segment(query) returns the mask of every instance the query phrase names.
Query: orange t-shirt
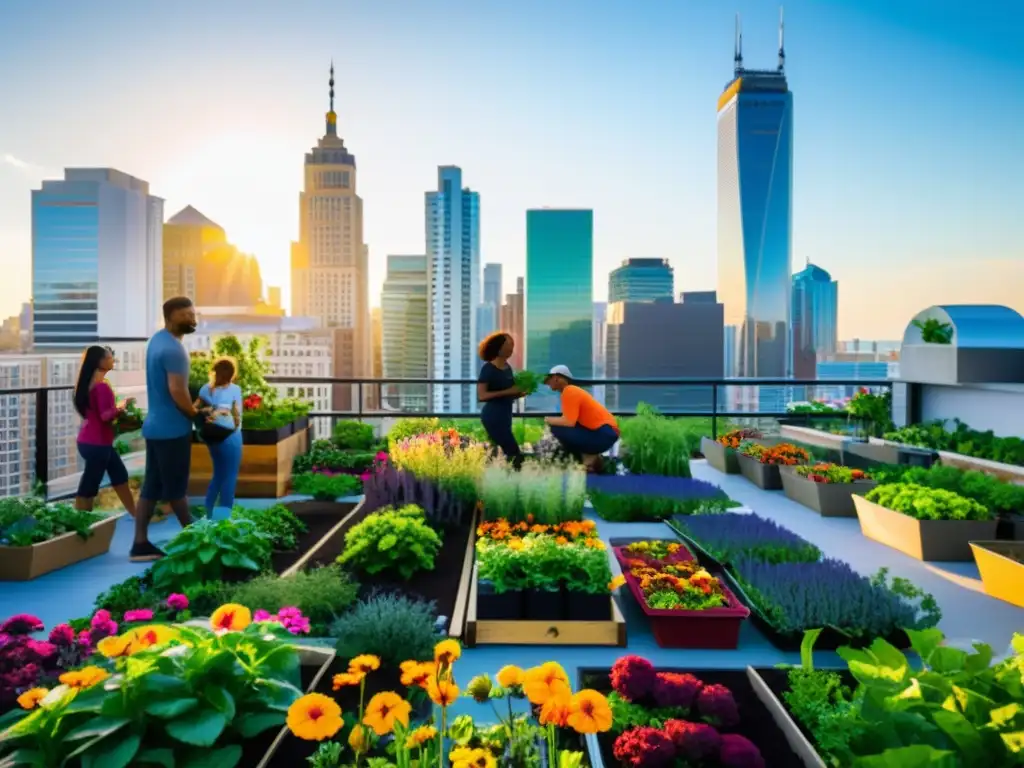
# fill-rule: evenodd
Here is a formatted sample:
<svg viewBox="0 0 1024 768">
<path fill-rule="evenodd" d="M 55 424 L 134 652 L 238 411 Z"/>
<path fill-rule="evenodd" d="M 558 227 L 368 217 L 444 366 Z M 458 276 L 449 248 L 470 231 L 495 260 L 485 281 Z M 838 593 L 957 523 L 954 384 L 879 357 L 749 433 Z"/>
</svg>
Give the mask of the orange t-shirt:
<svg viewBox="0 0 1024 768">
<path fill-rule="evenodd" d="M 612 414 L 591 395 L 583 389 L 574 385 L 569 385 L 561 392 L 561 404 L 562 414 L 564 418 L 587 429 L 596 430 L 605 425 L 609 425 L 618 433 L 617 421 Z"/>
</svg>

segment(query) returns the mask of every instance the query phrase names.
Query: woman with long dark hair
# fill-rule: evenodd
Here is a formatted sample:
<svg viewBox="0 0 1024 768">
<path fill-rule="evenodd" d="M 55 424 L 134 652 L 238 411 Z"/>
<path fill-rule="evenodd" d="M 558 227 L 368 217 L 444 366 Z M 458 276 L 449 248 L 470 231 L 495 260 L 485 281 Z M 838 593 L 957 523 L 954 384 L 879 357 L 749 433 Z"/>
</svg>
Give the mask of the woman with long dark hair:
<svg viewBox="0 0 1024 768">
<path fill-rule="evenodd" d="M 479 374 L 477 386 L 477 400 L 482 403 L 481 421 L 493 445 L 501 450 L 509 461 L 518 469 L 524 458 L 512 430 L 513 402 L 525 394 L 515 385 L 513 369 L 508 361 L 514 350 L 514 340 L 511 334 L 504 332 L 497 332 L 484 339 L 479 346 L 479 356 L 484 362 Z"/>
<path fill-rule="evenodd" d="M 128 485 L 129 475 L 114 446 L 114 423 L 125 409 L 117 405 L 113 390 L 105 378 L 116 362 L 113 353 L 109 348 L 95 345 L 87 348 L 83 355 L 73 397 L 74 407 L 83 420 L 77 439 L 77 448 L 85 463 L 74 504 L 78 510 L 91 510 L 105 474 L 125 509 L 134 517 L 136 513 L 135 501 Z M 124 407 L 131 403 L 129 398 Z"/>
<path fill-rule="evenodd" d="M 210 381 L 202 386 L 194 405 L 196 409 L 206 414 L 207 421 L 221 428 L 221 433 L 230 430 L 226 437 L 219 435 L 217 440 L 205 439 L 211 457 L 213 470 L 205 501 L 207 514 L 212 516 L 217 505 L 229 509 L 233 507 L 236 488 L 242 457 L 243 440 L 241 431 L 242 393 L 240 388 L 234 381 L 237 369 L 235 362 L 229 357 L 223 357 L 213 362 L 210 371 Z"/>
</svg>

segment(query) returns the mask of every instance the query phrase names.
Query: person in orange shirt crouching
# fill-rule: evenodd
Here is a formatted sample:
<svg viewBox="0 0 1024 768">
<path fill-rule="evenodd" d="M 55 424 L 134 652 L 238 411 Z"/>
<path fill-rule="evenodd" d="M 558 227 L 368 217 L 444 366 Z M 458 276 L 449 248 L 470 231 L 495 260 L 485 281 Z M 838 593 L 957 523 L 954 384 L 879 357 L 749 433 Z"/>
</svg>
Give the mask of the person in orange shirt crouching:
<svg viewBox="0 0 1024 768">
<path fill-rule="evenodd" d="M 543 382 L 560 395 L 562 416 L 545 418 L 553 437 L 559 441 L 564 449 L 582 463 L 591 472 L 600 471 L 601 455 L 612 448 L 618 440 L 620 435 L 617 422 L 613 415 L 590 394 L 572 383 L 572 374 L 567 366 L 555 365 Z"/>
</svg>

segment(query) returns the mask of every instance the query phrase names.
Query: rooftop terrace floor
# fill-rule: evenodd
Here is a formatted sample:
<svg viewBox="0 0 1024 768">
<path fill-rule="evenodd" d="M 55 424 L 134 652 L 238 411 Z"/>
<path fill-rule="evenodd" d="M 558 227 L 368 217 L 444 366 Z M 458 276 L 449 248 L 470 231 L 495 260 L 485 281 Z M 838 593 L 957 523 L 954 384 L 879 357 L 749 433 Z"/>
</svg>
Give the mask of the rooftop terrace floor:
<svg viewBox="0 0 1024 768">
<path fill-rule="evenodd" d="M 934 595 L 944 614 L 939 626 L 952 644 L 967 646 L 973 641 L 988 642 L 999 656 L 1007 649 L 1013 631 L 1024 632 L 1024 610 L 984 595 L 974 563 L 925 563 L 861 536 L 857 519 L 821 517 L 778 492 L 762 491 L 740 476 L 723 475 L 702 461 L 692 463 L 693 476 L 717 484 L 731 497 L 762 516 L 771 518 L 817 545 L 825 555 L 846 561 L 861 574 L 871 575 L 883 566 Z M 529 666 L 548 660 L 560 661 L 573 679 L 581 667 L 608 667 L 623 653 L 640 654 L 658 665 L 696 669 L 766 666 L 798 662 L 798 654 L 782 652 L 770 644 L 749 621 L 744 624 L 738 650 L 676 650 L 659 648 L 639 607 L 625 591 L 617 598 L 627 623 L 628 647 L 484 646 L 466 650 L 457 671 L 461 683 L 482 672 L 492 674 L 508 663 Z M 0 616 L 29 611 L 43 620 L 47 628 L 66 620 L 88 614 L 96 597 L 110 586 L 145 570 L 148 565 L 130 563 L 126 557 L 132 541 L 132 520 L 126 516 L 119 520 L 110 553 L 27 582 L 5 583 L 0 594 Z M 671 537 L 671 531 L 663 523 L 609 523 L 598 519 L 598 531 L 606 543 L 613 537 Z M 170 539 L 179 529 L 174 519 L 152 527 L 152 538 L 157 545 Z M 827 667 L 841 664 L 833 652 L 816 653 L 816 662 Z M 306 497 L 290 497 L 271 500 L 242 500 L 246 505 L 262 506 Z M 464 701 L 458 707 L 473 713 L 477 705 Z"/>
</svg>

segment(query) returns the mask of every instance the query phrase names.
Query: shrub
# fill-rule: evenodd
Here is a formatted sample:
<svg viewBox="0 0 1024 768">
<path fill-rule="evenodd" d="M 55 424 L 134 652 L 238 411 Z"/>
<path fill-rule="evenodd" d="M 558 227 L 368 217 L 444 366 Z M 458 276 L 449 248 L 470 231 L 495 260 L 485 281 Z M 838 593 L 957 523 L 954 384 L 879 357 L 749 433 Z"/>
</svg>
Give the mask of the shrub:
<svg viewBox="0 0 1024 768">
<path fill-rule="evenodd" d="M 689 461 L 701 437 L 688 423 L 663 417 L 647 404 L 640 404 L 637 409 L 638 415 L 621 423 L 621 442 L 624 464 L 629 471 L 638 474 L 651 474 L 684 477 L 691 477 Z"/>
<path fill-rule="evenodd" d="M 993 516 L 992 511 L 973 499 L 969 499 L 949 491 L 910 484 L 899 483 L 878 486 L 866 495 L 866 499 L 888 509 L 922 520 L 990 520 Z"/>
<path fill-rule="evenodd" d="M 358 495 L 362 489 L 362 480 L 354 475 L 344 474 L 329 475 L 317 472 L 306 472 L 293 476 L 292 482 L 294 493 L 313 496 L 314 499 L 321 501 L 335 501 L 340 498 Z"/>
<path fill-rule="evenodd" d="M 371 596 L 337 619 L 332 626 L 331 635 L 338 638 L 336 645 L 339 658 L 353 658 L 371 649 L 387 666 L 396 667 L 405 660 L 431 658 L 437 638 L 435 627 L 437 617 L 434 604 L 410 599 L 406 596 L 385 593 Z"/>
<path fill-rule="evenodd" d="M 206 519 L 196 521 L 176 535 L 164 548 L 166 556 L 153 564 L 151 571 L 154 588 L 164 591 L 181 591 L 185 587 L 195 584 L 221 580 L 226 569 L 251 571 L 254 575 L 270 566 L 271 545 L 270 536 L 259 531 L 250 520 L 227 520 L 215 521 Z"/>
<path fill-rule="evenodd" d="M 345 551 L 338 558 L 339 563 L 371 574 L 393 572 L 408 581 L 419 570 L 432 570 L 442 543 L 441 538 L 425 521 L 422 509 L 413 505 L 408 505 L 396 510 L 387 508 L 369 515 L 345 534 Z"/>
<path fill-rule="evenodd" d="M 332 433 L 332 441 L 337 448 L 353 450 L 370 451 L 376 442 L 372 426 L 358 421 L 342 420 L 335 424 Z"/>
<path fill-rule="evenodd" d="M 354 603 L 357 595 L 358 586 L 345 571 L 335 564 L 306 571 L 301 571 L 285 578 L 281 578 L 273 574 L 266 574 L 231 588 L 229 597 L 224 601 L 244 605 L 254 611 L 262 609 L 274 614 L 282 607 L 295 606 L 310 620 L 313 636 L 323 636 L 327 634 L 334 619 Z"/>
<path fill-rule="evenodd" d="M 298 537 L 309 529 L 286 505 L 276 504 L 263 509 L 255 509 L 237 505 L 233 507 L 230 518 L 234 520 L 249 520 L 257 530 L 267 535 L 270 539 L 273 549 L 279 551 L 287 551 L 295 549 L 298 545 Z"/>
</svg>

